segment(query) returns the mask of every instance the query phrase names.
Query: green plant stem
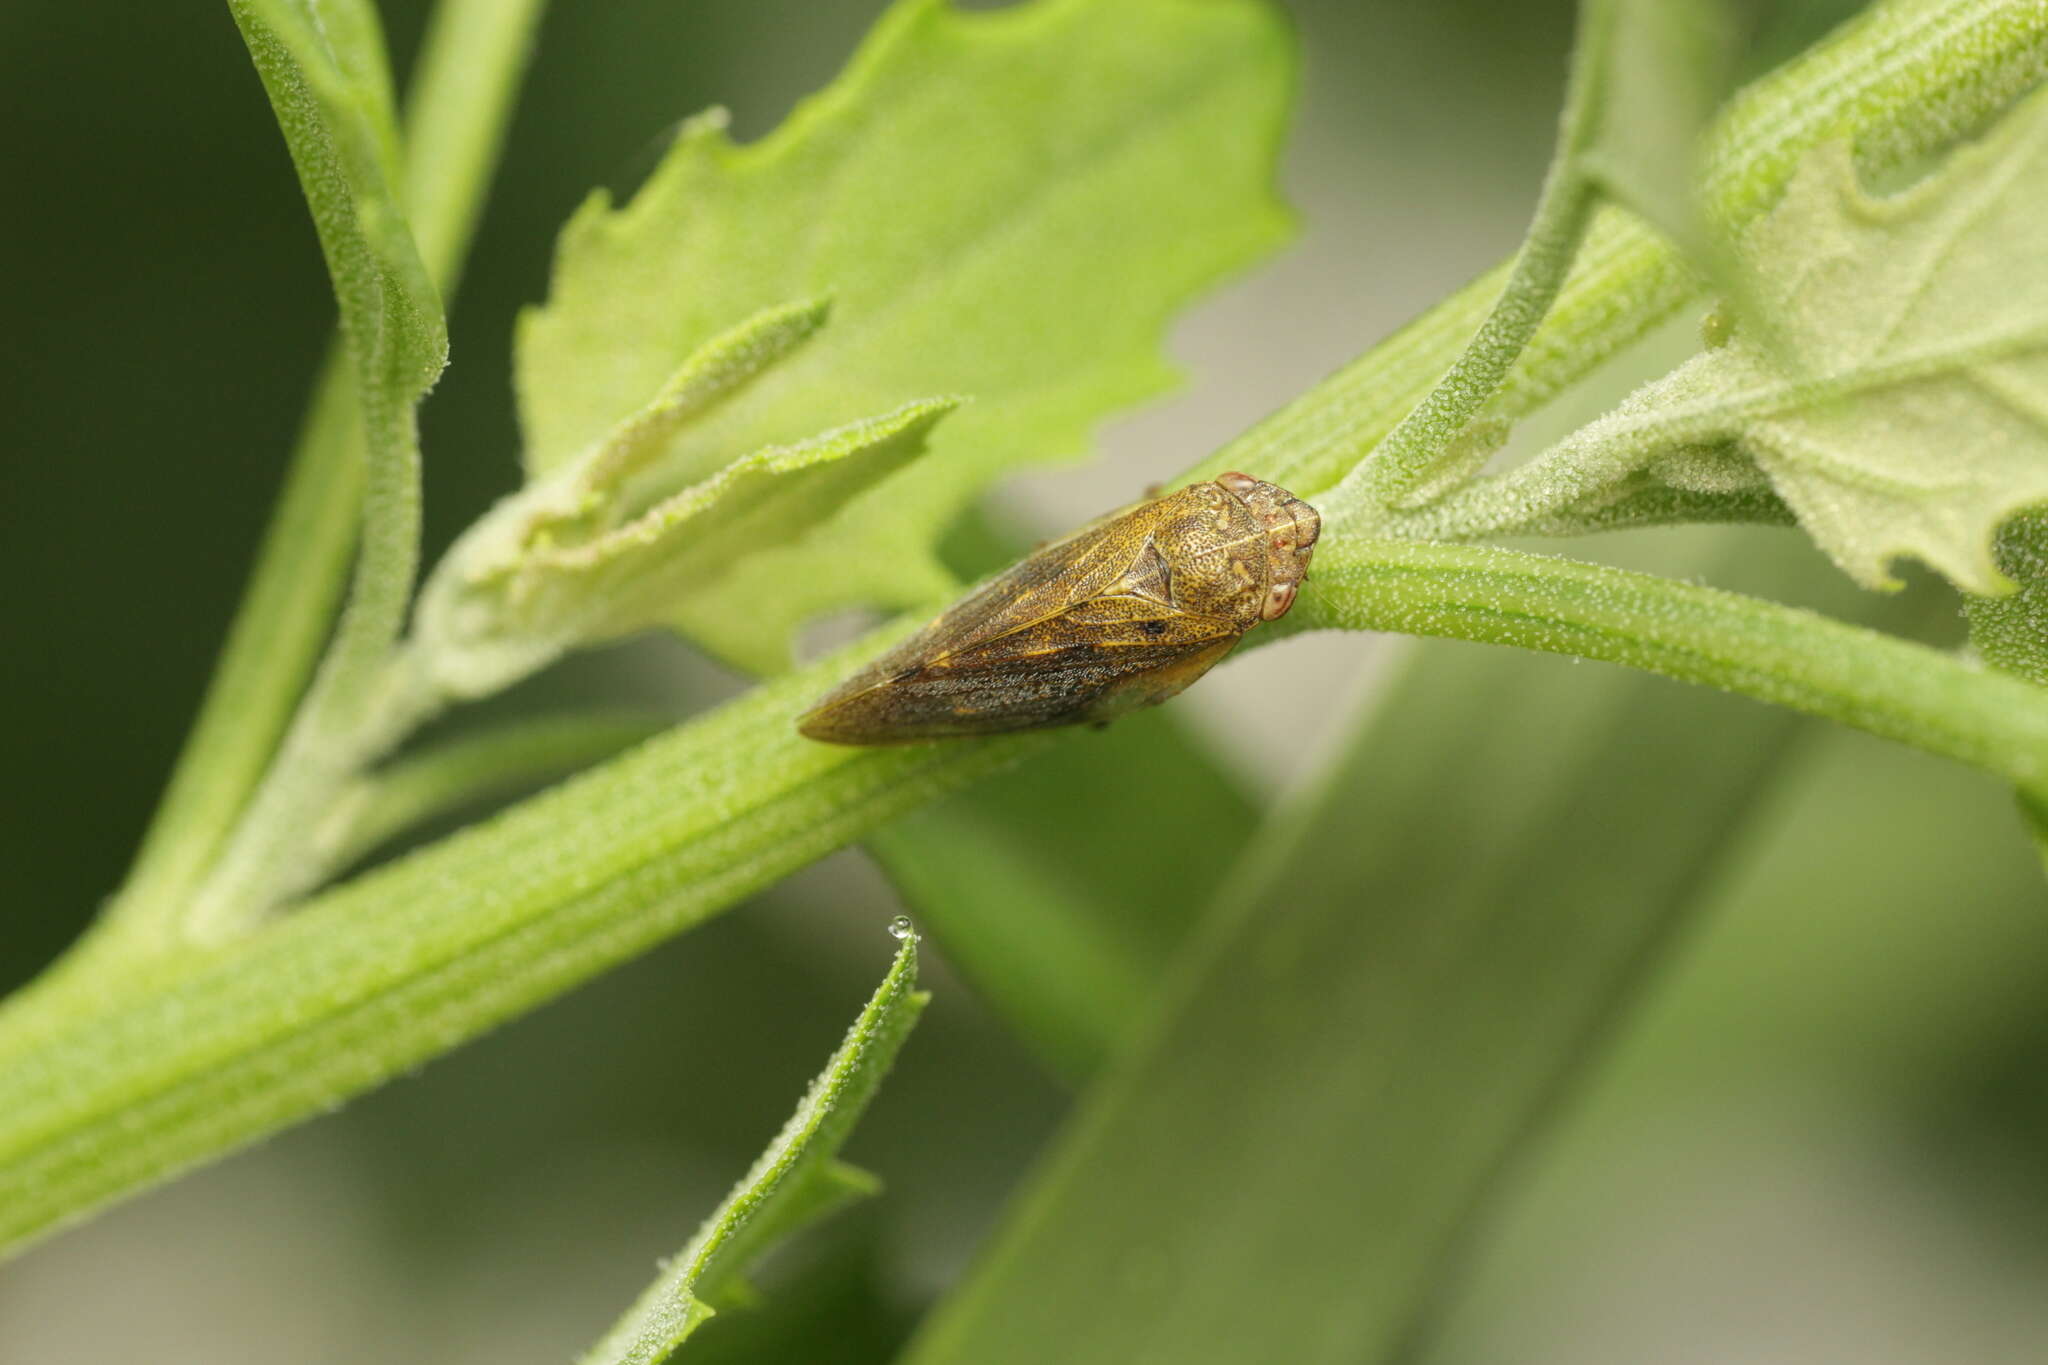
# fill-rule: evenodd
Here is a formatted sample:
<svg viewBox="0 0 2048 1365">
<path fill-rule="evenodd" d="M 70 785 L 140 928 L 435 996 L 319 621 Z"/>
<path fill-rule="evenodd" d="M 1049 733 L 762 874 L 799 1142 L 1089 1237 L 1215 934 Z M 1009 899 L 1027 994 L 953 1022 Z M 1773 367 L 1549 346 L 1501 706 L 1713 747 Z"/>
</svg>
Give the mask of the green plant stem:
<svg viewBox="0 0 2048 1365">
<path fill-rule="evenodd" d="M 365 454 L 349 367 L 338 345 L 323 364 L 282 493 L 198 716 L 129 876 L 99 926 L 118 926 L 119 949 L 146 955 L 168 948 L 185 905 L 247 806 L 278 748 L 328 635 L 355 545 L 364 496 Z M 406 187 L 415 239 L 444 300 L 453 296 L 544 0 L 445 0 L 434 11 L 408 102 Z"/>
<path fill-rule="evenodd" d="M 1581 31 L 1568 84 L 1556 151 L 1545 178 L 1531 223 L 1493 305 L 1469 342 L 1429 392 L 1402 418 L 1346 481 L 1359 483 L 1358 495 L 1380 505 L 1395 501 L 1432 477 L 1450 447 L 1502 385 L 1561 291 L 1592 219 L 1598 193 L 1577 163 L 1577 152 L 1597 83 L 1593 75 L 1605 65 L 1606 26 L 1587 23 L 1592 7 L 1582 9 Z"/>
<path fill-rule="evenodd" d="M 779 680 L 487 821 L 318 896 L 262 932 L 164 964 L 108 993 L 28 1002 L 0 1028 L 0 1253 L 121 1193 L 334 1106 L 696 923 L 937 794 L 1015 761 L 1043 736 L 871 750 L 821 745 L 797 736 L 793 720 L 847 665 L 839 657 Z"/>
<path fill-rule="evenodd" d="M 1296 609 L 1302 626 L 1391 631 L 1508 645 L 1610 662 L 1721 689 L 1831 720 L 1968 764 L 2005 780 L 2033 800 L 2048 796 L 2048 694 L 2018 679 L 1968 664 L 1946 653 L 1796 608 L 1652 575 L 1497 548 L 1350 539 L 1318 554 L 1315 574 Z"/>
<path fill-rule="evenodd" d="M 797 740 L 790 720 L 845 665 L 843 660 L 792 676 L 481 825 L 321 896 L 267 931 L 102 989 L 33 992 L 0 1017 L 0 1243 L 13 1245 L 95 1206 L 338 1103 L 690 925 L 929 797 L 1024 752 L 1043 739 L 848 754 Z M 1784 609 L 1696 602 L 1683 584 L 1611 599 L 1549 582 L 1558 562 L 1484 561 L 1498 583 L 1471 578 L 1490 552 L 1441 546 L 1363 544 L 1333 519 L 1313 589 L 1294 613 L 1305 624 L 1424 629 L 1611 658 L 1811 709 L 2007 772 L 2019 754 L 2040 761 L 2041 703 L 2022 683 L 1974 674 L 1954 660 Z M 1804 148 L 1831 136 L 1854 136 L 1876 165 L 1891 164 L 1996 111 L 2043 73 L 2048 7 L 1972 2 L 1928 8 L 1885 5 L 1736 105 L 1717 182 L 1730 203 L 1762 205 Z M 1497 276 L 1468 288 L 1204 464 L 1206 471 L 1237 463 L 1309 495 L 1330 487 L 1450 363 L 1497 293 Z M 1693 290 L 1671 251 L 1624 215 L 1603 210 L 1556 306 L 1508 379 L 1508 401 L 1525 411 L 1671 313 Z M 1683 608 L 1703 617 L 1689 638 L 1665 637 L 1656 616 Z M 1356 570 L 1349 604 L 1318 600 L 1345 561 Z M 1900 692 L 1878 695 L 1880 677 L 1857 677 L 1857 660 L 1884 664 Z M 1621 636 L 1601 616 L 1633 601 L 1638 620 Z M 1812 630 L 1822 656 L 1802 659 L 1795 645 Z M 1475 588 L 1521 596 L 1474 603 Z"/>
<path fill-rule="evenodd" d="M 408 511 L 394 518 L 413 527 L 413 539 L 404 551 L 388 538 L 381 547 L 389 557 L 373 562 L 365 544 L 356 580 L 369 588 L 351 597 L 338 634 L 276 758 L 209 874 L 181 912 L 180 931 L 198 943 L 217 943 L 249 931 L 281 905 L 317 885 L 330 869 L 314 845 L 335 804 L 355 777 L 394 749 L 405 737 L 441 711 L 447 701 L 396 646 L 417 561 L 419 506 L 415 496 Z M 395 476 L 386 487 L 393 505 L 405 502 Z M 377 564 L 368 575 L 359 569 L 364 562 Z"/>
<path fill-rule="evenodd" d="M 1396 501 L 1434 475 L 1449 448 L 1499 388 L 1533 336 L 1561 289 L 1591 221 L 1596 198 L 1589 185 L 1569 167 L 1559 166 L 1548 177 L 1538 209 L 1496 301 L 1469 344 L 1429 393 L 1401 420 L 1351 476 L 1360 481 L 1358 494 L 1379 503 Z"/>
<path fill-rule="evenodd" d="M 536 785 L 581 768 L 659 733 L 666 723 L 644 715 L 593 713 L 527 718 L 481 729 L 401 758 L 382 771 L 356 777 L 339 793 L 313 842 L 313 859 L 327 870 L 339 870 L 409 828 L 469 804 Z"/>
<path fill-rule="evenodd" d="M 174 945 L 176 917 L 240 814 L 274 752 L 326 636 L 339 599 L 354 545 L 362 487 L 362 458 L 350 369 L 336 347 L 323 362 L 307 420 L 296 446 L 284 488 L 200 710 L 125 884 L 65 966 L 66 973 L 109 950 L 151 957 Z"/>
<path fill-rule="evenodd" d="M 406 101 L 406 201 L 415 241 L 445 303 L 452 299 L 502 147 L 504 136 L 546 0 L 442 0 L 433 11 Z"/>
</svg>

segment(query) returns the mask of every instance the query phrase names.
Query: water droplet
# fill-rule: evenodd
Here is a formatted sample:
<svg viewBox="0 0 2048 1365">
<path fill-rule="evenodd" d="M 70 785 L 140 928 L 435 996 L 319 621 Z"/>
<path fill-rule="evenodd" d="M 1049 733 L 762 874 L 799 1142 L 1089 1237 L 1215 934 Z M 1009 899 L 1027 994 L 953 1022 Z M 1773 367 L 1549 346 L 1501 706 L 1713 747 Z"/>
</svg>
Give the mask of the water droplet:
<svg viewBox="0 0 2048 1365">
<path fill-rule="evenodd" d="M 907 916 L 898 915 L 889 923 L 888 930 L 893 937 L 899 940 L 909 940 L 915 938 L 915 930 L 911 919 Z"/>
</svg>

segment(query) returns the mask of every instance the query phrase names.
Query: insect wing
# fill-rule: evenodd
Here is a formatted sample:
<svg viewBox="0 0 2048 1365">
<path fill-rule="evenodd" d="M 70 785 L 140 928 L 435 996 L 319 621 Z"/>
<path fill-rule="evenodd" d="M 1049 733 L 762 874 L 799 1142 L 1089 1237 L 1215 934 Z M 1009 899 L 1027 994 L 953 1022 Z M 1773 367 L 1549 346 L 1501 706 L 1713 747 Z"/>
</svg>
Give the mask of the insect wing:
<svg viewBox="0 0 2048 1365">
<path fill-rule="evenodd" d="M 1103 520 L 1036 551 L 960 601 L 892 655 L 892 660 L 910 650 L 927 659 L 943 654 L 967 650 L 1054 617 L 1080 603 L 1127 589 L 1124 581 L 1133 576 L 1134 560 L 1159 557 L 1147 538 L 1150 506 L 1145 505 Z M 1171 600 L 1162 593 L 1156 594 L 1162 603 Z"/>
<path fill-rule="evenodd" d="M 1092 599 L 997 637 L 910 663 L 882 682 L 830 700 L 805 720 L 805 731 L 814 737 L 861 743 L 898 742 L 1046 727 L 1106 719 L 1176 692 L 1226 653 L 1240 634 L 1230 622 L 1176 611 L 1165 604 L 1130 595 Z"/>
</svg>

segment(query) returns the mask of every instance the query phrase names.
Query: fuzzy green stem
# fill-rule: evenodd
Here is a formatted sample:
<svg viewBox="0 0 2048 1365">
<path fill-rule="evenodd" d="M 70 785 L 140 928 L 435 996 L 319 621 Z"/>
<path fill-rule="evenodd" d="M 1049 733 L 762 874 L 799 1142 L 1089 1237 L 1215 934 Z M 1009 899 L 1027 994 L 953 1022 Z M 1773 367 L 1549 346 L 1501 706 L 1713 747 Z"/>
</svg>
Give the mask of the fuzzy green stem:
<svg viewBox="0 0 2048 1365">
<path fill-rule="evenodd" d="M 771 684 L 576 781 L 318 898 L 268 930 L 97 991 L 39 992 L 0 1019 L 0 1244 L 15 1245 L 95 1206 L 343 1101 L 679 931 L 938 792 L 987 771 L 1050 737 L 853 753 L 798 741 L 790 722 L 845 662 Z M 1303 624 L 1412 629 L 1577 652 L 1734 688 L 1960 757 L 2039 788 L 2044 725 L 2035 693 L 1926 651 L 1770 605 L 1699 599 L 1705 590 L 1585 569 L 1609 594 L 1558 582 L 1558 560 L 1521 564 L 1497 551 L 1367 542 L 1333 518 L 1313 589 L 1294 612 Z M 1936 145 L 1970 118 L 1989 117 L 2043 73 L 2048 9 L 1969 0 L 1935 8 L 1882 5 L 1816 56 L 1796 63 L 1733 116 L 1742 156 L 1722 161 L 1718 182 L 1730 203 L 1761 208 L 1807 146 L 1852 134 L 1877 160 Z M 1452 360 L 1497 293 L 1487 281 L 1461 293 L 1217 456 L 1311 495 L 1329 487 Z M 1526 410 L 1667 315 L 1692 292 L 1670 249 L 1621 214 L 1602 213 L 1557 306 L 1508 381 L 1507 395 Z M 1689 629 L 1667 635 L 1656 618 L 1673 610 L 1699 617 Z M 1348 564 L 1348 602 L 1334 592 Z"/>
<path fill-rule="evenodd" d="M 350 371 L 338 348 L 325 359 L 282 493 L 199 713 L 125 884 L 79 950 L 119 937 L 125 950 L 149 957 L 172 945 L 175 918 L 231 830 L 275 751 L 330 626 L 356 539 L 356 512 L 362 497 L 362 457 Z"/>
<path fill-rule="evenodd" d="M 1816 715 L 1964 763 L 2001 778 L 2035 801 L 2048 795 L 2048 692 L 2008 675 L 1970 665 L 1947 653 L 1792 607 L 1652 575 L 1497 548 L 1345 538 L 1318 555 L 1315 574 L 1296 609 L 1302 626 L 1391 631 L 1507 645 L 1616 663 Z"/>
<path fill-rule="evenodd" d="M 357 777 L 338 794 L 313 842 L 314 859 L 327 874 L 339 870 L 397 835 L 464 806 L 531 787 L 589 765 L 659 733 L 665 722 L 643 715 L 601 712 L 519 719 L 465 734 L 400 759 L 381 771 Z"/>
<path fill-rule="evenodd" d="M 0 1254 L 122 1193 L 324 1110 L 676 934 L 939 793 L 1004 766 L 1047 740 L 1041 735 L 871 750 L 822 745 L 797 736 L 793 720 L 847 665 L 842 657 L 785 677 L 485 822 L 316 897 L 265 931 L 153 966 L 110 993 L 74 995 L 9 1015 L 0 1029 Z"/>
<path fill-rule="evenodd" d="M 247 807 L 279 748 L 329 631 L 356 543 L 364 501 L 365 450 L 352 378 L 341 347 L 324 363 L 281 497 L 197 719 L 124 887 L 108 908 L 101 927 L 117 925 L 125 949 L 146 955 L 170 947 L 176 921 Z M 431 21 L 408 100 L 406 194 L 420 255 L 446 301 L 454 292 L 545 0 L 443 0 Z"/>
<path fill-rule="evenodd" d="M 1464 350 L 1422 400 L 1403 417 L 1345 483 L 1357 483 L 1355 495 L 1377 503 L 1393 502 L 1433 476 L 1447 451 L 1504 383 L 1562 289 L 1590 222 L 1597 198 L 1583 178 L 1562 159 L 1547 176 L 1538 208 L 1495 303 Z"/>
<path fill-rule="evenodd" d="M 185 936 L 202 945 L 221 942 L 250 930 L 283 903 L 311 889 L 333 870 L 335 851 L 320 846 L 336 804 L 357 777 L 443 708 L 446 700 L 418 671 L 409 652 L 392 652 L 371 630 L 382 621 L 364 623 L 343 656 L 331 652 L 279 755 L 209 875 L 183 910 L 181 921 Z M 367 656 L 369 671 L 353 676 Z M 370 658 L 373 646 L 387 652 Z"/>
<path fill-rule="evenodd" d="M 1578 165 L 1578 152 L 1597 92 L 1595 73 L 1605 65 L 1606 26 L 1592 23 L 1594 6 L 1582 7 L 1581 30 L 1569 78 L 1555 155 L 1547 172 L 1529 228 L 1495 302 L 1471 340 L 1425 397 L 1393 428 L 1351 477 L 1360 483 L 1360 494 L 1376 503 L 1390 503 L 1429 479 L 1451 446 L 1501 386 L 1561 292 L 1589 225 L 1597 199 L 1596 189 Z"/>
</svg>

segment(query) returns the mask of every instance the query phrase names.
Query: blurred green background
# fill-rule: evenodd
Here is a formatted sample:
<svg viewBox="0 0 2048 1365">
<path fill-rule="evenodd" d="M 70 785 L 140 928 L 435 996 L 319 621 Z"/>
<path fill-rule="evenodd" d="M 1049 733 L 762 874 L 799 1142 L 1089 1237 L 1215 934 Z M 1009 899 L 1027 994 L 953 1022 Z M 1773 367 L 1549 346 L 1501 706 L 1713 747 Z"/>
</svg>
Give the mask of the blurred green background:
<svg viewBox="0 0 2048 1365">
<path fill-rule="evenodd" d="M 2000 790 L 1930 759 L 1814 725 L 1739 835 L 1700 925 L 1444 1303 L 1434 1361 L 2037 1361 L 2047 1328 L 2048 930 L 2040 873 Z M 273 493 L 333 311 L 288 160 L 224 7 L 13 3 L 0 10 L 0 99 L 16 187 L 4 233 L 5 580 L 16 632 L 4 685 L 15 708 L 4 831 L 15 881 L 0 942 L 0 986 L 26 980 L 72 936 L 118 879 L 193 711 Z M 860 855 L 844 854 L 719 921 L 345 1111 L 108 1213 L 0 1270 L 0 1361 L 561 1360 L 593 1339 L 769 1137 L 884 965 L 894 898 Z M 1294 251 L 1207 301 L 1175 335 L 1191 381 L 1179 398 L 1115 424 L 1090 467 L 1032 474 L 1007 489 L 1003 516 L 1038 533 L 1069 525 L 1180 469 L 1513 248 L 1546 157 L 1569 36 L 1569 4 L 1297 0 L 1306 73 L 1286 184 L 1306 226 Z M 720 102 L 750 138 L 836 70 L 880 5 L 792 0 L 610 0 L 551 13 L 453 320 L 453 364 L 425 409 L 430 554 L 514 480 L 507 332 L 515 310 L 543 294 L 553 231 L 592 184 L 630 190 L 681 117 Z M 964 1264 L 1068 1099 L 937 962 L 937 1001 L 849 1153 L 887 1179 L 887 1194 L 781 1258 L 769 1312 L 719 1320 L 703 1358 L 878 1361 Z M 1307 776 L 1370 688 L 1389 642 L 1325 635 L 1249 654 L 1179 704 L 1260 796 Z M 653 640 L 581 660 L 497 706 L 594 697 L 687 712 L 739 686 L 677 645 Z M 1779 532 L 1742 539 L 1788 599 L 1842 603 L 1849 591 Z M 1795 48 L 1854 6 L 1809 2 L 1759 12 L 1763 47 Z M 1897 614 L 1934 639 L 1955 635 L 1949 607 L 1923 585 Z M 1647 566 L 1676 563 L 1684 537 L 1638 536 L 1611 551 Z M 385 6 L 401 71 L 417 42 L 424 4 Z"/>
</svg>

